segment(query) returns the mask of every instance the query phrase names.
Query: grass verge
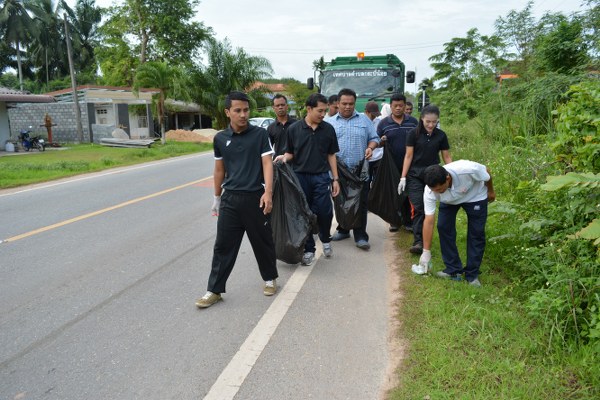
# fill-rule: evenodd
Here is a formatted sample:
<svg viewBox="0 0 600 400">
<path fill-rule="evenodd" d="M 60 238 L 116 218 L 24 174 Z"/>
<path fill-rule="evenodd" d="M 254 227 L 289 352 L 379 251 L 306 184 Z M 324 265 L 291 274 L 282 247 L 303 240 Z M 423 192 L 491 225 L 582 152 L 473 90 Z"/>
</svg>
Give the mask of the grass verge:
<svg viewBox="0 0 600 400">
<path fill-rule="evenodd" d="M 94 172 L 111 168 L 130 165 L 204 151 L 212 150 L 212 143 L 195 143 L 168 141 L 164 146 L 160 142 L 153 144 L 152 148 L 124 148 L 108 147 L 94 144 L 72 145 L 65 149 L 56 150 L 50 149 L 42 153 L 36 152 L 0 157 L 0 189 L 10 188 L 57 179 L 90 172 Z"/>
<path fill-rule="evenodd" d="M 389 400 L 488 399 L 596 399 L 599 390 L 586 375 L 596 361 L 594 355 L 584 350 L 560 351 L 548 345 L 548 337 L 542 325 L 531 319 L 519 299 L 522 295 L 518 286 L 513 284 L 500 267 L 484 259 L 481 278 L 482 288 L 472 288 L 464 282 L 449 281 L 430 276 L 417 276 L 410 271 L 410 264 L 418 262 L 418 257 L 407 254 L 405 264 L 399 268 L 401 300 L 398 310 L 398 318 L 401 323 L 399 333 L 402 342 L 407 344 L 402 364 L 397 371 L 399 386 L 388 393 Z M 457 242 L 459 249 L 466 249 L 466 218 L 463 211 L 457 217 Z M 432 248 L 434 273 L 443 268 L 436 231 Z M 406 253 L 412 242 L 412 236 L 401 232 L 397 244 L 401 251 Z M 492 224 L 498 222 L 491 216 L 488 222 Z M 495 245 L 488 242 L 488 248 Z"/>
</svg>

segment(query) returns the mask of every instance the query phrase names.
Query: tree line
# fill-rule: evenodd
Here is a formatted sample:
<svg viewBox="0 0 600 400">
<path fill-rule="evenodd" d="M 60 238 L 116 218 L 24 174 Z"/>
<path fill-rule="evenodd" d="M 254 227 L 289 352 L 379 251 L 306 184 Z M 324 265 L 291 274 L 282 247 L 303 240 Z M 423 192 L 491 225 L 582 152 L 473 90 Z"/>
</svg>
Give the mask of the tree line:
<svg viewBox="0 0 600 400">
<path fill-rule="evenodd" d="M 233 48 L 228 40 L 219 41 L 215 39 L 212 29 L 197 21 L 193 21 L 199 0 L 126 0 L 107 8 L 97 7 L 94 0 L 78 0 L 73 9 L 63 0 L 5 0 L 0 10 L 0 85 L 36 93 L 42 93 L 70 87 L 69 67 L 66 48 L 65 19 L 73 48 L 73 62 L 78 84 L 94 84 L 111 86 L 148 87 L 161 89 L 155 103 L 158 118 L 162 120 L 165 98 L 171 98 L 195 102 L 201 105 L 205 113 L 215 118 L 217 127 L 224 127 L 225 121 L 222 104 L 223 95 L 234 89 L 247 89 L 256 81 L 269 78 L 273 71 L 267 58 L 251 55 L 241 48 Z M 259 107 L 266 107 L 265 88 L 259 87 L 249 91 L 251 98 Z M 207 56 L 206 64 L 200 64 L 201 55 Z"/>
</svg>

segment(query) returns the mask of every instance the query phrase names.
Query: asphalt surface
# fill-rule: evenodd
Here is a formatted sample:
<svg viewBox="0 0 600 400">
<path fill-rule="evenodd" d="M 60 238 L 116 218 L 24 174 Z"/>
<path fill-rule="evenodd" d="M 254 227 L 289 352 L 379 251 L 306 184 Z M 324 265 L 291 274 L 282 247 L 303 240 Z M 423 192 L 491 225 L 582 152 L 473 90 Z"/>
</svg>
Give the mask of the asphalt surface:
<svg viewBox="0 0 600 400">
<path fill-rule="evenodd" d="M 212 201 L 212 154 L 204 153 L 17 189 L 0 191 L 0 346 L 0 399 L 379 399 L 388 382 L 390 307 L 394 300 L 389 289 L 390 271 L 384 250 L 392 241 L 385 222 L 370 214 L 368 230 L 372 247 L 368 253 L 355 247 L 352 239 L 334 243 L 334 258 L 319 258 L 311 268 L 279 262 L 279 293 L 271 298 L 262 295 L 262 283 L 250 245 L 245 238 L 222 302 L 200 311 L 193 304 L 206 290 L 217 219 L 209 214 Z"/>
</svg>

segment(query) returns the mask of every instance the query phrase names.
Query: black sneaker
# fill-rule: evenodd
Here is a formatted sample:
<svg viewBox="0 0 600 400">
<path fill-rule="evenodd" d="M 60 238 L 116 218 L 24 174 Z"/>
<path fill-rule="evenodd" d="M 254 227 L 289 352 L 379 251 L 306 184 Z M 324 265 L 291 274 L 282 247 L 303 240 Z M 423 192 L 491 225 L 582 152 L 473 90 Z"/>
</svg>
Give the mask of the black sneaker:
<svg viewBox="0 0 600 400">
<path fill-rule="evenodd" d="M 409 248 L 409 252 L 413 254 L 421 255 L 423 251 L 423 247 L 421 243 L 418 243 L 413 245 Z"/>
</svg>

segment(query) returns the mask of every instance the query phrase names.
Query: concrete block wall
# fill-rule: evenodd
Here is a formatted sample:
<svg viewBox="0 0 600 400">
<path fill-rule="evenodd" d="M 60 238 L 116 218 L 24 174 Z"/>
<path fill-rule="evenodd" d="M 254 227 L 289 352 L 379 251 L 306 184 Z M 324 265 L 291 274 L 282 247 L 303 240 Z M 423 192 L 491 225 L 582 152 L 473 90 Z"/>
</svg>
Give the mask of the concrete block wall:
<svg viewBox="0 0 600 400">
<path fill-rule="evenodd" d="M 27 104 L 19 104 L 14 108 L 8 110 L 11 137 L 16 140 L 20 131 L 32 125 L 34 134 L 38 134 L 47 137 L 47 129 L 43 126 L 46 112 L 51 116 L 53 124 L 56 124 L 52 129 L 53 142 L 66 143 L 79 142 L 74 107 L 73 103 L 41 104 L 25 103 Z M 81 116 L 83 131 L 83 143 L 90 143 L 90 138 L 88 116 L 86 104 L 80 104 Z"/>
</svg>

